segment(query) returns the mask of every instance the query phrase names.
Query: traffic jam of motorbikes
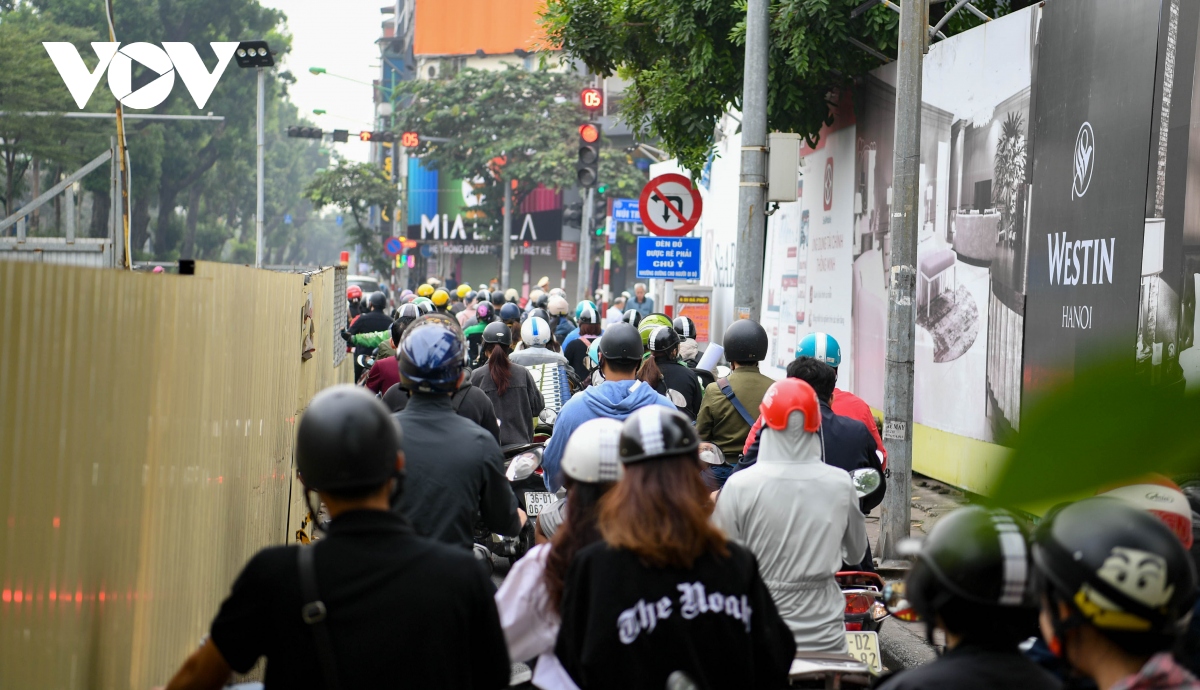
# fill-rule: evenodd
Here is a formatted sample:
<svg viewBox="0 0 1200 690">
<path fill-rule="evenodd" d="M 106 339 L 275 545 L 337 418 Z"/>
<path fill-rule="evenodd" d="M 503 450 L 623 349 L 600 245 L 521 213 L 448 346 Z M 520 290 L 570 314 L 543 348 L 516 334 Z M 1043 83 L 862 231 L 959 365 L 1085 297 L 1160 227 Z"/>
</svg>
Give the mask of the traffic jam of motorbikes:
<svg viewBox="0 0 1200 690">
<path fill-rule="evenodd" d="M 433 277 L 413 291 L 347 291 L 348 321 L 341 335 L 356 364 L 357 385 L 335 385 L 315 395 L 296 430 L 296 467 L 316 529 L 307 545 L 266 548 L 248 562 L 212 620 L 210 634 L 166 688 L 220 688 L 264 658 L 266 687 L 611 688 L 1120 688 L 1194 688 L 1200 641 L 1191 614 L 1196 601 L 1192 511 L 1200 496 L 1161 475 L 1126 483 L 1054 508 L 1039 519 L 979 502 L 951 511 L 924 538 L 905 544 L 910 566 L 898 575 L 880 572 L 865 527 L 889 489 L 886 453 L 872 409 L 836 385 L 841 345 L 826 333 L 808 334 L 778 382 L 758 372 L 769 345 L 764 328 L 750 318 L 732 321 L 720 344 L 697 348 L 695 323 L 653 311 L 652 302 L 630 296 L 621 312 L 586 300 L 573 305 L 545 281 L 525 296 L 493 286 L 448 285 Z M 889 626 L 908 626 L 937 650 L 932 660 L 897 669 L 881 654 L 880 635 Z"/>
</svg>

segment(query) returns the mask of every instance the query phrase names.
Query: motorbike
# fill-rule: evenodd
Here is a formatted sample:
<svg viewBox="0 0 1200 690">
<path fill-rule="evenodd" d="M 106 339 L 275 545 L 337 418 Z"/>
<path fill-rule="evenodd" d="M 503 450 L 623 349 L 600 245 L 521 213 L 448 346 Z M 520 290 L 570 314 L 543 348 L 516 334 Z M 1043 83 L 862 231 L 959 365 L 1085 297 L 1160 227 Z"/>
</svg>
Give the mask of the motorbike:
<svg viewBox="0 0 1200 690">
<path fill-rule="evenodd" d="M 534 442 L 526 444 L 509 445 L 502 448 L 505 459 L 505 475 L 517 499 L 518 507 L 525 512 L 528 518 L 525 525 L 516 537 L 508 537 L 489 532 L 478 522 L 475 531 L 475 545 L 486 548 L 489 559 L 499 556 L 514 562 L 524 556 L 534 545 L 534 525 L 536 517 L 560 498 L 547 490 L 541 466 L 543 449 L 552 429 L 553 416 L 549 417 L 549 425 L 544 412 L 535 430 Z M 483 555 L 477 547 L 477 555 Z"/>
</svg>

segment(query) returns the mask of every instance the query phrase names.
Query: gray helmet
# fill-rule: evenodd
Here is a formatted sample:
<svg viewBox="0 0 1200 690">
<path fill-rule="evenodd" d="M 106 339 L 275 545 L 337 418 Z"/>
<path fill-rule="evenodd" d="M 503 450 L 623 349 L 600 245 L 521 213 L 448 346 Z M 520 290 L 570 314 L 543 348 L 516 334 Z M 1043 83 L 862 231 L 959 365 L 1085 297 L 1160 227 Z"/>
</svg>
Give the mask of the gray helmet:
<svg viewBox="0 0 1200 690">
<path fill-rule="evenodd" d="M 511 330 L 507 324 L 498 321 L 488 324 L 485 328 L 482 335 L 482 339 L 484 343 L 496 343 L 501 344 L 507 347 L 511 346 L 512 340 L 512 335 Z"/>
<path fill-rule="evenodd" d="M 386 308 L 387 302 L 386 296 L 380 291 L 377 291 L 370 294 L 369 299 L 369 305 L 372 310 L 381 311 Z"/>
<path fill-rule="evenodd" d="M 395 474 L 397 453 L 401 448 L 401 429 L 381 401 L 361 387 L 345 384 L 327 388 L 315 396 L 302 416 L 297 430 L 296 459 L 300 479 L 308 489 L 318 491 L 341 491 L 367 489 L 380 486 Z"/>
</svg>

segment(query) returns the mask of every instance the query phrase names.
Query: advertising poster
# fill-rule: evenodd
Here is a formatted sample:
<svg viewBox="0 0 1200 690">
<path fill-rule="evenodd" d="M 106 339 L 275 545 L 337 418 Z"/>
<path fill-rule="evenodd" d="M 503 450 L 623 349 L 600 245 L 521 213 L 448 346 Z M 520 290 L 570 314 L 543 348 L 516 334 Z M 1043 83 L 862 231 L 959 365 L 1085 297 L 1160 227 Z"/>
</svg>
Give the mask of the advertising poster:
<svg viewBox="0 0 1200 690">
<path fill-rule="evenodd" d="M 1162 340 L 1168 325 L 1157 326 L 1141 304 L 1156 314 L 1158 300 L 1172 301 L 1159 291 L 1164 265 L 1165 226 L 1161 202 L 1156 202 L 1151 172 L 1157 168 L 1160 149 L 1151 134 L 1163 103 L 1155 100 L 1160 24 L 1159 3 L 1155 0 L 1065 0 L 1045 4 L 1038 58 L 1032 160 L 1034 181 L 1029 238 L 1028 289 L 1023 378 L 1025 402 L 1033 401 L 1055 384 L 1072 378 L 1090 356 L 1116 348 L 1128 348 L 1131 366 L 1160 369 L 1167 354 Z"/>
<path fill-rule="evenodd" d="M 806 332 L 807 293 L 808 211 L 798 202 L 784 204 L 768 219 L 767 272 L 764 281 L 763 317 L 762 324 L 771 336 L 767 360 L 760 368 L 777 370 L 772 375 L 782 378 L 786 375 L 785 368 L 793 358 L 800 333 Z"/>
</svg>

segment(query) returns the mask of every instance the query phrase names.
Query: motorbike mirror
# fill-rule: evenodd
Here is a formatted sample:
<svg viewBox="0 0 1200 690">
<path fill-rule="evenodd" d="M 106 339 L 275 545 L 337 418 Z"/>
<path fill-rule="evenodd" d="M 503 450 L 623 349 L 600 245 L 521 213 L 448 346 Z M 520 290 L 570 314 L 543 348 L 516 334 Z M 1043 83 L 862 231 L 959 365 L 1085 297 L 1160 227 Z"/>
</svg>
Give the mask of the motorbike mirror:
<svg viewBox="0 0 1200 690">
<path fill-rule="evenodd" d="M 506 472 L 506 477 L 510 482 L 524 480 L 531 476 L 540 463 L 540 458 L 537 453 L 530 452 L 526 452 L 518 455 L 512 459 Z"/>
<path fill-rule="evenodd" d="M 864 498 L 873 494 L 881 488 L 883 484 L 883 479 L 881 474 L 873 468 L 862 468 L 851 471 L 851 476 L 855 489 L 856 493 L 859 498 Z"/>
<path fill-rule="evenodd" d="M 907 622 L 917 622 L 922 620 L 905 595 L 905 582 L 894 582 L 885 586 L 883 594 L 883 603 L 889 613 L 899 620 Z"/>
<path fill-rule="evenodd" d="M 674 671 L 669 676 L 666 685 L 667 690 L 697 690 L 697 686 L 693 680 L 685 673 L 681 671 Z"/>
<path fill-rule="evenodd" d="M 556 412 L 546 407 L 539 415 L 538 420 L 545 424 L 552 425 L 555 423 L 557 416 Z"/>
</svg>

